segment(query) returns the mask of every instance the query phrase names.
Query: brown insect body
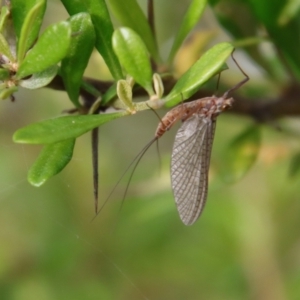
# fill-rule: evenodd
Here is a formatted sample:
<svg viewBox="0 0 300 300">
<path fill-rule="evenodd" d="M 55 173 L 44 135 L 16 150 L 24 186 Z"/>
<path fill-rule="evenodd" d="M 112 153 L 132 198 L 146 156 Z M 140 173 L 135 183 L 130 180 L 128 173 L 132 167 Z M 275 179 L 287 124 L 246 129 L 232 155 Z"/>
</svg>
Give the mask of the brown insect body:
<svg viewBox="0 0 300 300">
<path fill-rule="evenodd" d="M 220 97 L 214 96 L 202 98 L 191 102 L 184 103 L 174 108 L 167 113 L 161 120 L 156 130 L 155 135 L 157 139 L 159 138 L 174 125 L 177 121 L 181 120 L 183 122 L 190 118 L 193 115 L 199 115 L 205 117 L 215 118 L 223 111 L 232 106 L 233 98 L 226 99 L 227 93 Z"/>
</svg>

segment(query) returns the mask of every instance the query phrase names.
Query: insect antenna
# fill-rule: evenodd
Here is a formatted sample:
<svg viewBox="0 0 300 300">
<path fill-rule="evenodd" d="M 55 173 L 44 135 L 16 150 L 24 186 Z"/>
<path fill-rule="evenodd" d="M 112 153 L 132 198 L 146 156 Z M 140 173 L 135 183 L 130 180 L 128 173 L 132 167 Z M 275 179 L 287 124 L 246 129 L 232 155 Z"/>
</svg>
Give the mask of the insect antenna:
<svg viewBox="0 0 300 300">
<path fill-rule="evenodd" d="M 121 205 L 120 209 L 121 209 L 125 200 L 128 190 L 130 184 L 134 173 L 139 163 L 144 155 L 151 146 L 155 141 L 158 141 L 158 138 L 156 137 L 154 137 L 142 150 L 135 158 L 133 161 L 130 165 L 131 166 L 134 161 L 136 161 L 129 177 L 124 193 L 121 203 Z M 124 173 L 122 177 L 125 175 Z M 127 169 L 128 171 L 128 168 Z"/>
<path fill-rule="evenodd" d="M 127 184 L 125 190 L 122 200 L 121 206 L 121 208 L 126 197 L 131 180 L 136 169 L 138 164 L 144 155 L 151 146 L 157 139 L 157 137 L 154 137 L 151 141 L 147 143 L 144 147 L 136 156 L 127 167 L 123 173 L 114 186 L 110 193 L 101 207 L 93 218 L 92 221 L 98 216 L 108 202 L 114 192 L 119 184 L 126 174 L 132 165 L 134 165 L 133 170 L 132 170 Z"/>
<path fill-rule="evenodd" d="M 157 136 L 154 137 L 154 138 L 149 141 L 146 145 L 134 159 L 127 168 L 120 179 L 118 181 L 116 185 L 110 194 L 109 197 L 115 189 L 118 184 L 120 181 L 124 176 L 128 170 L 132 165 L 135 162 L 127 183 L 124 193 L 121 203 L 120 209 L 121 209 L 125 200 L 133 175 L 139 163 L 144 155 L 154 142 L 156 142 L 156 148 L 158 153 L 159 161 L 159 169 L 161 169 L 161 161 L 159 153 L 159 146 L 158 141 L 159 137 Z M 155 114 L 160 121 L 162 124 L 163 122 L 161 118 L 153 108 L 151 107 L 146 103 L 146 104 Z"/>
<path fill-rule="evenodd" d="M 159 146 L 159 137 L 156 137 L 156 150 L 158 155 L 159 165 L 159 170 L 161 170 L 161 164 L 162 166 L 160 153 Z M 156 116 L 159 119 L 160 123 L 163 123 L 163 121 L 159 114 L 151 107 L 146 103 L 146 104 Z"/>
</svg>

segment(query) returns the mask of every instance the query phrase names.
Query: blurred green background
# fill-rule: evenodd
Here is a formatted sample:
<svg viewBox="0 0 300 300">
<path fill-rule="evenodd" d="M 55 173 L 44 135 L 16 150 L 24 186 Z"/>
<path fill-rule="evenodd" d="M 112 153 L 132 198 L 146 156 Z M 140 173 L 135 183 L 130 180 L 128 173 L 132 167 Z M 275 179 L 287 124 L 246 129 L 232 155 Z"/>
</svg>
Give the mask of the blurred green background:
<svg viewBox="0 0 300 300">
<path fill-rule="evenodd" d="M 29 123 L 57 116 L 71 105 L 65 93 L 44 89 L 37 91 L 19 91 L 14 103 L 7 101 L 1 103 L 0 118 L 0 156 L 0 298 L 21 300 L 38 299 L 200 299 L 300 299 L 300 192 L 299 175 L 291 179 L 288 175 L 291 156 L 299 147 L 299 139 L 294 136 L 287 136 L 270 126 L 264 126 L 260 154 L 253 168 L 239 182 L 229 185 L 223 182 L 219 170 L 222 163 L 222 155 L 229 141 L 251 124 L 251 120 L 229 114 L 222 115 L 218 119 L 212 155 L 208 201 L 204 212 L 200 219 L 191 227 L 184 226 L 178 217 L 171 190 L 169 168 L 172 145 L 176 129 L 165 135 L 160 142 L 161 167 L 154 147 L 145 155 L 134 176 L 125 202 L 121 208 L 121 201 L 127 181 L 125 177 L 100 215 L 94 220 L 90 139 L 89 135 L 82 136 L 77 142 L 73 159 L 64 171 L 40 188 L 31 187 L 26 179 L 28 169 L 38 154 L 40 147 L 12 143 L 12 134 L 19 128 Z M 122 118 L 107 124 L 100 131 L 100 198 L 102 204 L 126 167 L 147 142 L 153 137 L 158 121 L 153 113 L 145 112 L 130 118 Z M 169 19 L 161 34 L 168 49 L 168 34 L 183 12 L 183 8 L 172 5 L 173 1 L 163 0 L 157 16 L 161 29 L 166 13 Z M 49 1 L 45 25 L 67 17 L 59 1 Z M 252 78 L 252 84 L 260 80 L 260 85 L 266 89 L 270 85 L 245 57 L 241 56 L 239 60 L 244 69 Z M 96 52 L 86 74 L 98 78 L 106 76 L 99 56 Z M 222 81 L 238 82 L 240 74 L 234 71 L 227 71 L 229 76 L 223 75 Z M 280 122 L 298 131 L 300 127 L 299 119 L 287 119 Z M 208 11 L 203 20 L 204 26 L 217 26 Z M 219 39 L 228 39 L 221 33 Z"/>
</svg>

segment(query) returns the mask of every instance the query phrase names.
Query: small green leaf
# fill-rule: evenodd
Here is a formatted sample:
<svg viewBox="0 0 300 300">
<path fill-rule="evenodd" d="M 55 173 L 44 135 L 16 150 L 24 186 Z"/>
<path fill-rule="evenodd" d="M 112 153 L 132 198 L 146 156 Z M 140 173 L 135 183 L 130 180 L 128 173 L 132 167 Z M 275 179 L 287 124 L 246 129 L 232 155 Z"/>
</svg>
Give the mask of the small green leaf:
<svg viewBox="0 0 300 300">
<path fill-rule="evenodd" d="M 100 97 L 101 97 L 102 94 L 101 93 L 92 83 L 84 81 L 82 81 L 81 84 L 81 88 L 86 91 L 92 95 L 97 98 Z"/>
<path fill-rule="evenodd" d="M 259 125 L 255 125 L 249 127 L 231 141 L 228 148 L 225 153 L 225 157 L 221 160 L 223 161 L 222 174 L 224 181 L 231 183 L 235 182 L 242 178 L 248 171 L 252 166 L 256 160 L 260 149 L 261 141 L 261 131 Z"/>
<path fill-rule="evenodd" d="M 126 76 L 126 80 L 131 87 L 132 89 L 135 83 L 135 80 L 134 79 L 131 75 L 127 74 Z"/>
<path fill-rule="evenodd" d="M 45 183 L 48 179 L 52 177 L 62 171 L 72 158 L 75 143 L 75 139 L 68 139 L 60 142 L 47 145 L 43 148 L 39 156 L 35 162 L 31 167 L 28 173 L 28 181 L 34 186 L 38 187 Z"/>
<path fill-rule="evenodd" d="M 119 80 L 117 83 L 117 94 L 119 98 L 128 109 L 129 112 L 134 113 L 136 112 L 135 108 L 132 101 L 132 88 L 129 83 L 125 80 Z"/>
<path fill-rule="evenodd" d="M 37 89 L 45 86 L 49 84 L 56 75 L 58 70 L 58 66 L 56 65 L 54 65 L 43 71 L 42 72 L 33 74 L 29 79 L 19 81 L 19 85 L 25 88 L 30 89 Z"/>
<path fill-rule="evenodd" d="M 128 27 L 135 31 L 143 40 L 149 52 L 158 63 L 160 60 L 156 42 L 153 35 L 147 19 L 145 15 L 136 0 L 126 0 L 126 4 L 124 6 L 124 2 L 117 0 L 109 0 L 108 2 L 114 14 L 120 21 L 123 26 Z"/>
<path fill-rule="evenodd" d="M 49 144 L 58 142 L 72 138 L 75 138 L 89 131 L 94 128 L 114 119 L 124 116 L 128 114 L 127 112 L 118 112 L 114 113 L 95 115 L 88 115 L 70 116 L 66 116 L 48 120 L 42 121 L 38 123 L 31 124 L 27 126 L 16 131 L 13 137 L 14 142 L 20 143 L 39 144 Z"/>
<path fill-rule="evenodd" d="M 278 18 L 278 24 L 281 26 L 283 26 L 290 22 L 290 21 L 296 17 L 300 9 L 300 1 L 298 0 L 288 0 L 281 12 Z"/>
<path fill-rule="evenodd" d="M 282 13 L 286 7 L 286 1 L 278 0 L 263 0 L 265 1 L 257 0 L 248 1 L 251 10 L 254 14 L 256 18 L 256 22 L 261 22 L 265 27 L 267 32 L 270 39 L 280 51 L 282 59 L 281 60 L 285 62 L 290 70 L 288 72 L 292 71 L 294 76 L 297 76 L 297 79 L 300 80 L 300 57 L 299 53 L 300 45 L 300 40 L 299 11 L 296 18 L 291 18 L 285 26 L 281 26 L 278 22 L 278 18 L 280 18 Z"/>
<path fill-rule="evenodd" d="M 72 30 L 73 35 L 71 39 L 71 44 L 67 56 L 62 60 L 61 69 L 61 75 L 63 79 L 65 87 L 70 98 L 76 107 L 80 107 L 79 100 L 79 93 L 83 75 L 87 65 L 94 46 L 95 40 L 95 34 L 93 25 L 89 13 L 80 13 L 72 16 L 69 20 Z"/>
<path fill-rule="evenodd" d="M 96 41 L 95 46 L 105 61 L 112 75 L 116 79 L 122 79 L 123 75 L 121 67 L 119 62 L 112 48 L 112 36 L 114 29 L 110 17 L 106 4 L 105 0 L 77 0 L 75 4 L 73 0 L 61 0 L 70 15 L 82 12 L 86 12 L 90 14 L 94 27 L 96 35 Z"/>
<path fill-rule="evenodd" d="M 97 114 L 99 111 L 100 106 L 102 103 L 102 97 L 98 97 L 93 103 L 91 107 L 89 108 L 88 113 L 89 114 Z"/>
<path fill-rule="evenodd" d="M 8 79 L 10 76 L 10 72 L 6 69 L 0 68 L 0 80 L 2 81 Z"/>
<path fill-rule="evenodd" d="M 116 85 L 115 83 L 111 85 L 103 96 L 102 99 L 101 104 L 104 105 L 106 104 L 117 96 L 116 89 Z"/>
<path fill-rule="evenodd" d="M 170 62 L 172 61 L 176 53 L 184 40 L 189 33 L 197 23 L 199 20 L 206 6 L 207 2 L 207 0 L 193 0 L 188 9 L 183 19 L 179 30 L 175 38 L 168 60 Z"/>
<path fill-rule="evenodd" d="M 32 41 L 30 38 L 32 36 L 33 28 L 36 28 L 36 19 L 40 16 L 44 14 L 45 7 L 45 3 L 44 1 L 40 1 L 35 5 L 33 6 L 26 16 L 24 21 L 22 27 L 20 35 L 18 42 L 17 59 L 19 64 L 21 64 L 27 50 L 30 48 Z M 37 36 L 38 32 L 35 32 L 36 36 L 34 36 L 34 40 Z"/>
<path fill-rule="evenodd" d="M 218 73 L 224 64 L 228 57 L 232 52 L 234 48 L 230 43 L 225 42 L 216 45 L 206 52 L 177 82 L 169 94 L 164 98 L 165 106 L 167 107 L 171 107 L 177 104 L 183 100 L 190 98 L 199 88 L 203 84 L 213 76 Z"/>
<path fill-rule="evenodd" d="M 145 45 L 141 39 L 132 29 L 123 27 L 116 30 L 113 35 L 113 46 L 114 50 L 118 57 L 121 63 L 129 74 L 133 77 L 136 82 L 146 89 L 150 96 L 154 94 L 152 86 L 152 72 L 148 54 L 147 49 Z"/>
<path fill-rule="evenodd" d="M 153 76 L 153 83 L 156 96 L 157 94 L 158 99 L 161 99 L 163 95 L 164 91 L 164 87 L 163 82 L 161 77 L 158 73 L 154 73 Z"/>
<path fill-rule="evenodd" d="M 11 86 L 13 87 L 6 88 L 0 91 L 0 99 L 3 100 L 8 98 L 12 96 L 12 94 L 18 90 L 19 89 L 15 86 Z"/>
<path fill-rule="evenodd" d="M 15 59 L 11 52 L 10 48 L 8 43 L 2 34 L 0 32 L 0 53 L 6 56 L 9 60 L 13 62 L 14 60 L 15 62 Z"/>
<path fill-rule="evenodd" d="M 9 13 L 9 8 L 6 6 L 2 6 L 0 14 L 0 31 L 1 33 L 3 29 L 5 25 L 5 24 L 10 12 Z"/>
<path fill-rule="evenodd" d="M 52 66 L 62 60 L 66 55 L 68 51 L 70 43 L 71 37 L 71 31 L 70 24 L 64 21 L 59 23 L 49 26 L 41 36 L 37 42 L 34 46 L 28 53 L 19 67 L 17 74 L 17 77 L 20 79 L 32 74 L 41 72 L 46 69 Z"/>
<path fill-rule="evenodd" d="M 21 54 L 17 56 L 19 57 L 24 54 L 33 44 L 37 38 L 43 19 L 46 7 L 46 0 L 11 0 L 11 10 L 14 26 L 18 40 L 18 51 Z M 22 56 L 21 59 L 24 57 Z"/>
</svg>

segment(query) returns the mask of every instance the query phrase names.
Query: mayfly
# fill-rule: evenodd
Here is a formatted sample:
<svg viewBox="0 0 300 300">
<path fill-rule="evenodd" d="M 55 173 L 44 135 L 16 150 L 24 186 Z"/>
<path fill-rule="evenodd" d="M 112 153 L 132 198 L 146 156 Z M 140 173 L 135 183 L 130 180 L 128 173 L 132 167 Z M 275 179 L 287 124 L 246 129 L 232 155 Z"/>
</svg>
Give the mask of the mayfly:
<svg viewBox="0 0 300 300">
<path fill-rule="evenodd" d="M 135 161 L 134 166 L 124 193 L 123 200 L 125 199 L 129 185 L 134 172 L 139 162 L 145 153 L 155 141 L 156 141 L 179 120 L 183 122 L 176 135 L 172 153 L 171 164 L 171 180 L 172 188 L 179 215 L 182 221 L 186 225 L 191 225 L 198 219 L 202 212 L 206 202 L 208 187 L 208 175 L 210 159 L 217 116 L 222 112 L 232 106 L 234 100 L 230 96 L 231 93 L 239 88 L 246 83 L 249 79 L 248 75 L 242 70 L 232 55 L 232 59 L 245 77 L 243 80 L 227 91 L 220 97 L 214 96 L 202 98 L 191 102 L 183 103 L 169 111 L 161 120 L 158 126 L 154 137 L 142 150 L 126 169 L 125 174 Z M 117 183 L 106 201 L 107 201 L 122 178 L 122 176 Z"/>
</svg>

